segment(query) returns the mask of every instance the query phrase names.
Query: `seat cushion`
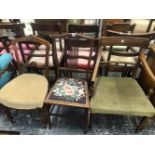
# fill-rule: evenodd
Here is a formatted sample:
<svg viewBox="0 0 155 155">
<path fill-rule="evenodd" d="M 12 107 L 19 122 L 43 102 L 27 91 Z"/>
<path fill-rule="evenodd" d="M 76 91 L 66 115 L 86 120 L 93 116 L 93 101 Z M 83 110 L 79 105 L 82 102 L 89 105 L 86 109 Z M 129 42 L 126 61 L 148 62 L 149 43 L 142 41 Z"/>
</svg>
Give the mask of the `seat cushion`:
<svg viewBox="0 0 155 155">
<path fill-rule="evenodd" d="M 45 57 L 34 57 L 36 56 L 32 57 L 29 61 L 29 64 L 34 63 L 32 64 L 37 64 L 37 66 L 41 67 L 45 65 Z M 61 62 L 64 54 L 62 53 L 64 52 L 58 51 L 57 53 L 59 64 Z M 52 56 L 49 56 L 49 66 L 51 67 L 55 66 L 53 64 L 53 60 Z M 44 56 L 45 52 L 46 51 L 36 51 L 38 50 L 34 51 L 34 54 L 43 54 Z M 52 53 L 51 51 L 50 53 Z"/>
<path fill-rule="evenodd" d="M 69 106 L 71 105 L 76 107 L 80 106 L 87 107 L 89 102 L 88 101 L 88 95 L 87 84 L 85 80 L 78 79 L 74 78 L 59 78 L 55 83 L 49 94 L 47 98 L 47 100 L 54 104 L 59 104 Z"/>
<path fill-rule="evenodd" d="M 122 62 L 131 63 L 133 64 L 127 64 L 130 66 L 131 65 L 135 65 L 137 61 L 137 57 L 129 57 L 119 56 L 111 55 L 110 61 L 118 62 Z M 108 60 L 108 56 L 109 52 L 107 51 L 103 51 L 102 54 L 102 59 L 103 61 L 107 61 Z M 120 66 L 125 64 L 122 63 L 117 64 L 120 65 Z"/>
<path fill-rule="evenodd" d="M 99 77 L 97 81 L 96 90 L 95 95 L 92 97 L 91 102 L 91 109 L 92 113 L 111 114 L 123 114 L 127 115 L 146 116 L 150 117 L 155 114 L 155 110 L 153 106 L 150 102 L 146 97 L 143 91 L 136 81 L 137 80 L 135 80 L 131 78 L 127 78 L 117 77 L 119 78 L 113 77 Z"/>
<path fill-rule="evenodd" d="M 8 107 L 16 109 L 28 109 L 41 108 L 43 105 L 46 94 L 48 90 L 48 83 L 47 79 L 43 76 L 34 74 L 23 74 L 8 82 L 0 91 L 0 103 Z"/>
</svg>

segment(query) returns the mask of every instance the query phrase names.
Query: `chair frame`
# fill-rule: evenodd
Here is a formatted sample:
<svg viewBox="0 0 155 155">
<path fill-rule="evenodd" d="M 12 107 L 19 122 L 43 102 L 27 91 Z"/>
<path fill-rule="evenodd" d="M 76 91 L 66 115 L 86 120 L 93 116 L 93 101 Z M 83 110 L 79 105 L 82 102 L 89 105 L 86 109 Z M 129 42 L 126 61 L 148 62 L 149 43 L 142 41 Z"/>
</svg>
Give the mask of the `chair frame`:
<svg viewBox="0 0 155 155">
<path fill-rule="evenodd" d="M 86 96 L 86 101 L 87 103 L 85 105 L 72 102 L 65 102 L 61 101 L 61 102 L 48 99 L 52 91 L 52 89 L 51 88 L 50 92 L 47 97 L 45 101 L 46 104 L 53 105 L 53 107 L 51 111 L 50 110 L 50 115 L 64 117 L 69 117 L 71 116 L 62 115 L 57 113 L 53 113 L 53 110 L 55 105 L 64 106 L 68 106 L 70 107 L 83 109 L 85 111 L 84 120 L 84 124 L 85 128 L 84 129 L 84 133 L 87 133 L 88 127 L 89 117 L 90 113 L 89 98 L 88 88 L 89 83 L 90 82 L 86 83 L 86 91 L 88 94 L 87 98 Z M 57 78 L 61 77 L 60 76 L 61 71 L 78 72 L 82 72 L 88 74 L 88 73 L 92 73 L 93 76 L 95 70 L 93 68 L 92 71 L 87 69 L 87 70 L 80 69 L 76 69 L 69 66 L 66 66 L 62 67 L 58 65 L 57 60 L 56 51 L 55 42 L 55 38 L 59 37 L 57 36 L 53 37 L 53 47 L 52 45 L 53 53 L 55 54 L 54 58 L 55 62 L 56 65 L 57 63 Z M 59 36 L 60 37 L 65 38 L 65 54 L 68 49 L 67 45 L 70 45 L 68 41 L 68 37 L 73 37 L 75 35 L 77 37 L 88 40 L 89 40 L 86 45 L 85 43 L 87 42 L 83 42 L 82 47 L 88 47 L 88 43 L 89 45 L 91 42 L 91 46 L 92 44 L 99 40 L 93 38 L 87 37 L 79 34 L 75 34 L 67 33 Z M 78 47 L 80 45 L 77 43 L 73 41 L 75 41 L 73 38 L 72 42 L 74 47 L 75 46 Z M 87 58 L 82 56 L 81 58 L 87 59 Z M 96 62 L 95 64 L 94 62 L 94 68 L 95 66 Z M 97 58 L 98 57 L 94 58 L 97 59 Z M 79 57 L 74 57 L 77 58 Z M 90 61 L 89 58 L 88 60 Z M 86 78 L 87 80 L 87 75 Z M 83 117 L 82 118 L 83 120 Z"/>
<path fill-rule="evenodd" d="M 120 72 L 124 72 L 128 71 L 129 72 L 133 72 L 134 69 L 134 75 L 132 76 L 135 76 L 136 71 L 139 64 L 139 57 L 136 64 L 131 63 L 127 62 L 120 62 L 110 61 L 111 55 L 127 57 L 132 57 L 139 56 L 140 53 L 143 49 L 144 48 L 148 49 L 149 43 L 149 39 L 145 38 L 135 37 L 124 37 L 120 36 L 122 37 L 101 37 L 100 40 L 100 46 L 110 46 L 109 50 L 109 54 L 107 60 L 102 60 L 100 64 L 102 64 L 99 66 L 105 66 L 105 74 L 107 77 L 108 71 L 108 70 Z M 132 53 L 126 52 L 128 51 L 124 52 L 113 51 L 112 46 L 126 46 L 130 48 L 133 52 Z M 140 47 L 140 51 L 136 51 L 131 47 Z M 123 66 L 119 66 L 119 64 L 123 64 Z M 128 64 L 132 65 L 134 66 L 128 66 Z"/>
<path fill-rule="evenodd" d="M 45 68 L 44 76 L 48 79 L 49 79 L 49 75 L 48 60 L 48 55 L 50 50 L 50 46 L 49 42 L 39 37 L 35 36 L 25 36 L 27 37 L 22 37 L 14 39 L 12 42 L 13 47 L 15 52 L 15 55 L 17 59 L 17 66 L 19 74 L 19 75 L 23 73 L 23 71 L 21 65 L 19 61 L 17 50 L 16 44 L 18 43 L 29 42 L 36 42 L 40 44 L 42 44 L 46 46 L 46 52 L 45 56 L 46 56 L 45 62 L 45 66 L 44 70 Z M 47 123 L 48 124 L 50 129 L 50 116 L 48 115 L 49 113 L 48 114 L 49 105 L 45 104 L 45 101 L 44 104 L 42 108 L 32 109 L 26 110 L 28 109 L 19 109 L 17 110 L 24 111 L 28 111 L 37 110 L 41 111 L 41 122 L 44 127 L 46 127 Z M 3 106 L 4 109 L 7 116 L 12 123 L 14 123 L 13 117 L 11 116 L 10 109 L 14 109 L 13 108 L 9 108 L 5 106 Z M 26 65 L 26 67 L 30 67 L 28 66 Z"/>
</svg>

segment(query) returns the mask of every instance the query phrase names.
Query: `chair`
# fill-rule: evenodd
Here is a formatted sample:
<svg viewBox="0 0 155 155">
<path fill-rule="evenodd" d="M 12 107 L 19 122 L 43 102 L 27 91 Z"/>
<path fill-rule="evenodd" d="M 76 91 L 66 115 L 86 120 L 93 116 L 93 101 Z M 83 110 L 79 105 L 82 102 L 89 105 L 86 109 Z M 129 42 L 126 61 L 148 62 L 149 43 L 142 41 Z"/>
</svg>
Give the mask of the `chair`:
<svg viewBox="0 0 155 155">
<path fill-rule="evenodd" d="M 155 110 L 153 106 L 146 96 L 142 89 L 134 78 L 135 76 L 135 70 L 132 70 L 132 77 L 107 77 L 99 76 L 96 80 L 96 76 L 94 74 L 92 81 L 94 81 L 95 85 L 95 94 L 91 99 L 90 104 L 92 117 L 95 114 L 104 114 L 123 115 L 149 117 L 151 117 L 155 115 Z M 149 80 L 153 82 L 153 87 L 155 83 L 154 77 L 153 77 L 147 64 L 144 57 L 144 52 L 140 53 L 141 62 L 143 65 L 143 69 L 147 76 Z M 142 124 L 140 124 L 139 127 L 140 129 Z M 142 40 L 145 42 L 145 39 Z M 141 40 L 141 43 L 139 42 L 140 45 L 142 42 Z M 106 43 L 106 38 L 105 41 Z M 137 43 L 138 45 L 138 40 Z"/>
<path fill-rule="evenodd" d="M 16 38 L 25 36 L 24 30 L 25 24 L 21 23 L 18 24 L 14 23 L 1 23 L 0 26 L 0 30 L 6 30 L 6 32 L 1 35 L 6 38 L 4 40 L 4 37 L 1 43 L 2 43 L 3 50 L 1 52 L 2 54 L 7 52 L 12 54 L 15 61 L 16 61 L 16 57 L 14 51 L 14 50 L 11 44 L 12 40 Z M 29 51 L 34 48 L 34 46 L 30 44 L 22 44 L 22 48 L 24 49 L 24 54 L 27 55 L 31 52 Z M 21 57 L 21 55 L 18 56 Z M 21 60 L 23 59 L 21 58 L 20 58 Z M 8 34 L 7 32 L 8 30 Z M 18 48 L 19 50 L 19 47 Z"/>
<path fill-rule="evenodd" d="M 84 35 L 89 35 L 90 36 L 91 35 L 93 37 L 98 38 L 99 32 L 99 26 L 97 25 L 83 25 L 73 24 L 69 24 L 68 27 L 68 33 L 76 33 L 83 34 L 84 32 Z"/>
<path fill-rule="evenodd" d="M 139 58 L 138 58 L 140 51 L 141 51 L 143 47 L 145 50 L 148 49 L 149 43 L 149 39 L 145 38 L 131 37 L 102 37 L 101 40 L 100 45 L 103 46 L 108 46 L 105 51 L 102 51 L 102 54 L 101 67 L 104 67 L 104 74 L 107 75 L 108 71 L 108 70 L 122 72 L 123 76 L 130 76 L 130 74 L 131 70 L 138 66 L 139 62 Z M 123 50 L 113 48 L 113 46 L 119 46 L 120 48 L 126 46 L 124 47 L 128 47 L 128 50 L 125 49 Z"/>
<path fill-rule="evenodd" d="M 140 65 L 144 66 L 143 63 L 145 63 L 145 64 L 147 68 L 146 68 L 149 72 L 152 77 L 153 80 L 150 80 L 150 79 L 146 73 L 145 70 L 142 70 L 139 77 L 138 78 L 138 82 L 140 86 L 141 86 L 145 93 L 145 94 L 149 94 L 149 99 L 153 105 L 154 107 L 155 105 L 155 90 L 154 92 L 155 88 L 155 67 L 154 69 L 155 61 L 155 45 L 153 44 L 151 44 L 150 47 L 150 52 L 146 60 L 142 54 L 141 59 L 145 59 L 143 60 L 144 62 Z M 145 127 L 147 127 L 151 125 L 155 120 L 155 116 L 154 116 L 150 118 L 144 117 L 146 118 L 143 118 L 141 125 L 138 130 L 142 130 Z"/>
<path fill-rule="evenodd" d="M 31 110 L 38 109 L 42 111 L 41 114 L 41 119 L 43 124 L 47 123 L 47 121 L 45 120 L 49 119 L 45 116 L 48 114 L 43 111 L 48 107 L 44 104 L 44 100 L 48 91 L 48 82 L 47 80 L 49 75 L 48 74 L 48 63 L 50 47 L 50 44 L 46 41 L 38 37 L 32 36 L 28 36 L 30 37 L 21 37 L 14 40 L 13 39 L 12 45 L 14 49 L 17 58 L 18 68 L 19 75 L 9 82 L 4 86 L 0 89 L 0 102 L 7 110 L 7 114 L 11 121 L 13 121 L 13 119 L 9 111 L 9 108 L 17 110 Z M 33 42 L 46 46 L 46 54 L 45 52 L 46 57 L 44 67 L 44 75 L 45 76 L 36 74 L 28 73 L 23 72 L 23 68 L 19 62 L 18 54 L 18 50 L 17 43 L 21 43 L 23 42 Z M 27 64 L 24 65 L 27 67 Z"/>
<path fill-rule="evenodd" d="M 120 32 L 129 33 L 133 33 L 134 29 L 136 25 L 137 24 L 131 24 L 127 22 L 120 22 L 120 23 L 106 24 L 104 28 L 103 27 L 102 36 L 106 36 L 110 34 L 107 33 L 108 31 L 109 30 Z"/>
<path fill-rule="evenodd" d="M 65 42 L 64 66 L 57 66 L 57 72 L 58 78 L 54 85 L 51 89 L 45 101 L 46 104 L 53 105 L 51 106 L 57 105 L 63 107 L 71 107 L 76 109 L 77 108 L 84 110 L 85 112 L 84 119 L 82 116 L 82 120 L 84 121 L 85 128 L 84 132 L 86 133 L 87 132 L 89 116 L 89 97 L 91 94 L 91 78 L 92 74 L 94 71 L 95 64 L 97 59 L 98 51 L 98 40 L 96 39 L 77 34 L 69 34 L 71 33 L 67 34 L 60 35 L 60 37 L 63 37 Z M 81 59 L 88 64 L 86 68 L 81 67 L 81 68 L 74 65 L 74 62 L 79 61 L 77 60 Z M 83 56 L 84 55 L 81 56 L 77 54 L 79 49 L 80 48 L 87 48 L 87 55 Z M 63 115 L 56 113 L 53 112 L 54 108 L 51 111 L 51 115 L 54 115 L 63 116 Z M 58 53 L 56 51 L 55 44 L 53 44 L 53 54 L 54 54 Z M 58 64 L 57 60 L 55 55 L 55 64 Z M 53 42 L 55 42 L 55 38 L 53 36 Z M 71 61 L 73 63 L 67 63 Z"/>
<path fill-rule="evenodd" d="M 43 38 L 47 40 L 51 43 L 51 36 L 54 34 L 60 34 L 62 33 L 62 29 L 60 24 L 54 24 L 38 23 L 31 23 L 31 25 L 33 32 L 34 35 L 38 35 L 38 36 Z M 57 48 L 61 51 L 62 51 L 62 40 L 59 40 Z"/>
</svg>

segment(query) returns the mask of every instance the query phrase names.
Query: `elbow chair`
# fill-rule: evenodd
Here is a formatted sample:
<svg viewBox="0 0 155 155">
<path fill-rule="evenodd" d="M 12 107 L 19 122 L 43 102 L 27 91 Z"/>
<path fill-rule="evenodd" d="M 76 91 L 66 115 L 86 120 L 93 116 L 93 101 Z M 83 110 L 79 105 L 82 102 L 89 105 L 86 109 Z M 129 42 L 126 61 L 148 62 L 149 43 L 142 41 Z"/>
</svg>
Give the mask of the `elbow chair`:
<svg viewBox="0 0 155 155">
<path fill-rule="evenodd" d="M 147 97 L 135 79 L 135 73 L 136 67 L 131 70 L 132 72 L 132 77 L 122 77 L 96 76 L 97 74 L 97 70 L 95 73 L 92 78 L 92 81 L 94 81 L 94 85 L 95 93 L 92 97 L 90 101 L 91 115 L 91 120 L 93 115 L 98 114 L 102 115 L 106 114 L 119 115 L 140 116 L 145 118 L 145 122 L 144 119 L 143 119 L 139 126 L 137 131 L 141 130 L 142 129 L 146 126 L 146 118 L 152 118 L 155 114 L 155 110 L 152 104 Z M 152 85 L 151 85 L 150 89 L 154 88 L 155 84 L 155 78 L 150 69 L 147 63 L 144 55 L 144 51 L 140 52 L 140 61 L 142 64 L 142 68 L 146 75 L 149 81 L 151 81 Z M 148 91 L 147 95 L 149 96 L 151 95 Z M 99 62 L 97 64 L 99 67 Z M 116 67 L 117 69 L 117 66 L 115 62 Z M 112 62 L 108 62 L 109 64 Z M 91 122 L 90 120 L 90 124 L 91 126 Z M 101 60 L 101 55 L 100 58 Z"/>
</svg>

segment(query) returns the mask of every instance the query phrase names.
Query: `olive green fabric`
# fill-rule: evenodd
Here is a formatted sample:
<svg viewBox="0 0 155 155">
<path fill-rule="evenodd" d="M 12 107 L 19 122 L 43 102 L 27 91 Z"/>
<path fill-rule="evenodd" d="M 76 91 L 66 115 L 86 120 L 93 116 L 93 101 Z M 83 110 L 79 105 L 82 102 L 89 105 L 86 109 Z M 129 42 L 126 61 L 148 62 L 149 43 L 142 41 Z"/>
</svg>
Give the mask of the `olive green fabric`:
<svg viewBox="0 0 155 155">
<path fill-rule="evenodd" d="M 155 114 L 155 110 L 151 103 L 146 97 L 143 91 L 136 81 L 136 80 L 131 78 L 113 77 L 99 77 L 97 81 L 95 94 L 92 98 L 90 102 L 91 106 L 91 111 L 92 113 L 111 114 L 122 114 L 129 115 L 142 116 L 146 116 L 150 117 L 154 115 Z"/>
</svg>

